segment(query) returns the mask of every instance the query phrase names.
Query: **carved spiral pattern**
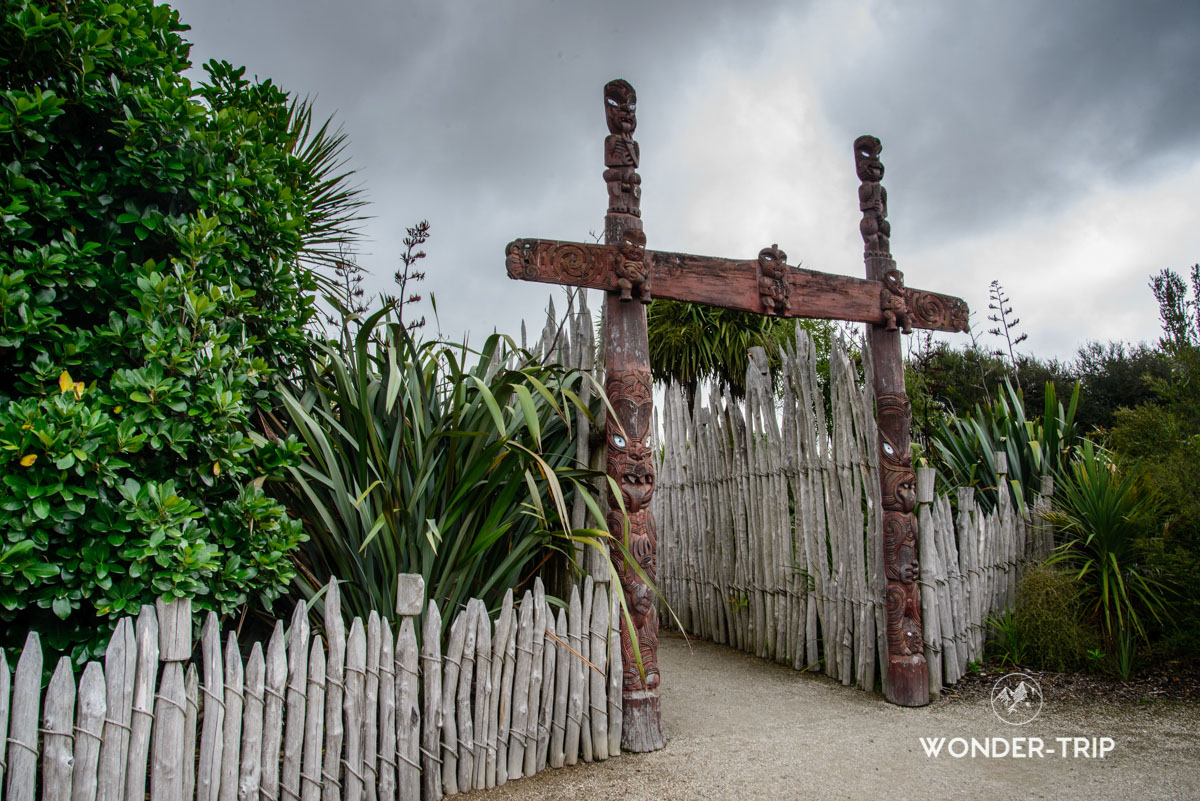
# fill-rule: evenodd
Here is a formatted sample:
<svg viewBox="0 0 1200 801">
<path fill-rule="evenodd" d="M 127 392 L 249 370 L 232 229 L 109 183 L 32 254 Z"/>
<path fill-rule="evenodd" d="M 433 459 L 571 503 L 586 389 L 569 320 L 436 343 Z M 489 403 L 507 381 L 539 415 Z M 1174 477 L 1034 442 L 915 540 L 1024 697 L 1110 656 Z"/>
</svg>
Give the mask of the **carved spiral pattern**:
<svg viewBox="0 0 1200 801">
<path fill-rule="evenodd" d="M 554 262 L 559 273 L 574 282 L 581 282 L 589 272 L 591 265 L 588 255 L 580 246 L 572 244 L 565 244 L 557 247 L 554 253 Z"/>
<path fill-rule="evenodd" d="M 943 329 L 948 327 L 956 331 L 965 332 L 969 331 L 968 320 L 968 310 L 966 304 L 959 299 L 930 292 L 915 290 L 908 290 L 909 300 L 909 309 L 915 323 L 921 327 Z"/>
</svg>

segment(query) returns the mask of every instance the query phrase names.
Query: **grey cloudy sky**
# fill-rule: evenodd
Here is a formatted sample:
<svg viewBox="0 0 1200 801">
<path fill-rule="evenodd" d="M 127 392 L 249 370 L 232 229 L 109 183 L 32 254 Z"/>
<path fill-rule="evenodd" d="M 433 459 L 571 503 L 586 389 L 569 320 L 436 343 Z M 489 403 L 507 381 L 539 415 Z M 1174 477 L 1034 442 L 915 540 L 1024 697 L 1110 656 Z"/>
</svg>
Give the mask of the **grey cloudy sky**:
<svg viewBox="0 0 1200 801">
<path fill-rule="evenodd" d="M 1159 323 L 1147 276 L 1165 267 L 1181 270 L 1200 260 L 1196 206 L 1200 186 L 1200 3 L 1104 0 L 912 2 L 869 0 L 734 3 L 531 0 L 429 1 L 177 0 L 197 65 L 211 58 L 228 60 L 315 102 L 319 114 L 333 114 L 350 138 L 349 154 L 370 202 L 359 261 L 371 273 L 370 290 L 389 291 L 406 227 L 425 217 L 432 225 L 426 284 L 437 296 L 442 331 L 450 337 L 516 330 L 522 317 L 538 328 L 550 287 L 512 282 L 504 275 L 504 244 L 520 236 L 585 240 L 604 226 L 602 84 L 621 76 L 637 87 L 644 224 L 650 248 L 747 258 L 776 241 L 796 264 L 832 272 L 862 274 L 852 142 L 859 133 L 875 133 L 884 143 L 893 251 L 910 284 L 960 295 L 970 302 L 979 332 L 986 330 L 988 282 L 1001 279 L 1029 335 L 1026 352 L 1067 357 L 1086 339 L 1154 340 Z"/>
</svg>

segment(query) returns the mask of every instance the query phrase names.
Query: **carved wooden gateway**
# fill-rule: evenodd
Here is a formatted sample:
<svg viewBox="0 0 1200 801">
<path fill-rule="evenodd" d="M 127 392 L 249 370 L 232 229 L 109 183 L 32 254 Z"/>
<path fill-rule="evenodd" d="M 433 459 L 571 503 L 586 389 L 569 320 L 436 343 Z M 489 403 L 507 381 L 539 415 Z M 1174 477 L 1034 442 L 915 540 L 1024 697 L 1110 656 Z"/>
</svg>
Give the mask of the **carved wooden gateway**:
<svg viewBox="0 0 1200 801">
<path fill-rule="evenodd" d="M 657 534 L 649 504 L 655 485 L 649 442 L 652 402 L 645 305 L 656 297 L 779 316 L 846 320 L 866 323 L 873 364 L 880 459 L 888 655 L 885 695 L 894 703 L 913 707 L 929 703 L 929 689 L 921 628 L 918 577 L 915 478 L 910 455 L 910 407 L 905 391 L 900 335 L 917 328 L 954 332 L 968 331 L 968 305 L 956 297 L 908 288 L 890 253 L 890 228 L 878 138 L 862 135 L 854 143 L 867 279 L 860 279 L 791 267 L 776 243 L 762 249 L 755 259 L 727 259 L 648 250 L 640 212 L 639 146 L 632 136 L 636 128 L 636 93 L 628 81 L 614 80 L 603 88 L 608 134 L 604 143 L 605 180 L 609 198 L 604 245 L 522 238 L 507 245 L 507 271 L 511 278 L 604 290 L 606 294 L 606 393 L 617 418 L 607 420 L 607 472 L 619 489 L 628 520 L 613 496 L 609 498 L 608 526 L 651 581 L 655 580 Z M 658 620 L 650 588 L 616 550 L 614 558 L 636 636 L 637 654 L 625 619 L 621 623 L 624 675 L 622 748 L 634 752 L 662 748 L 657 651 Z"/>
</svg>

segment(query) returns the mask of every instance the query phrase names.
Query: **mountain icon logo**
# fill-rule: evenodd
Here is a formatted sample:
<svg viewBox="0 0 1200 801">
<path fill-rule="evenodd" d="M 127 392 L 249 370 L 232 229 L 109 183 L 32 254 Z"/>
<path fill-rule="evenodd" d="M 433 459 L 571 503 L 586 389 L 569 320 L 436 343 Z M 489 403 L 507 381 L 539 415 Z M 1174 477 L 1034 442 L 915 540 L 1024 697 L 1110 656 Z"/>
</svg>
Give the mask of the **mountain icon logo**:
<svg viewBox="0 0 1200 801">
<path fill-rule="evenodd" d="M 993 712 L 1004 722 L 1013 725 L 1023 725 L 1035 719 L 1041 711 L 1043 704 L 1043 693 L 1037 681 L 1027 674 L 1021 673 L 1008 673 L 994 684 L 991 694 L 991 704 Z"/>
</svg>

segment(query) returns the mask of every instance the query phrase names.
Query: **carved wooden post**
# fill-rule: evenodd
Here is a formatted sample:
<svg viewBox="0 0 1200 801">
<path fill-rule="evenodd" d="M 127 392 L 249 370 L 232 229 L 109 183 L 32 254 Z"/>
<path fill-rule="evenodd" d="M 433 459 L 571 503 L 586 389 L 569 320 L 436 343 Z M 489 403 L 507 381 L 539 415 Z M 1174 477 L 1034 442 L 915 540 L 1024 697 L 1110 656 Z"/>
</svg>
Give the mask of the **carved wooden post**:
<svg viewBox="0 0 1200 801">
<path fill-rule="evenodd" d="M 616 273 L 618 289 L 606 294 L 605 352 L 606 356 L 605 390 L 617 419 L 610 413 L 607 420 L 607 472 L 620 490 L 629 525 L 610 489 L 608 527 L 612 536 L 622 542 L 652 583 L 656 574 L 656 530 L 649 504 L 654 488 L 654 471 L 649 443 L 652 402 L 645 303 L 649 304 L 651 289 L 640 210 L 639 148 L 632 135 L 636 127 L 636 95 L 631 85 L 622 80 L 613 80 L 604 89 L 605 110 L 609 133 L 604 148 L 609 204 L 605 222 L 605 244 L 617 246 Z M 622 750 L 637 752 L 655 751 L 664 745 L 659 704 L 659 674 L 657 662 L 658 619 L 651 588 L 626 561 L 620 549 L 613 549 L 613 558 L 636 634 L 642 670 L 638 666 L 627 621 L 622 615 L 623 697 Z"/>
<path fill-rule="evenodd" d="M 880 456 L 880 476 L 883 513 L 883 542 L 886 594 L 888 661 L 885 692 L 891 702 L 907 706 L 920 706 L 929 703 L 928 669 L 924 655 L 919 594 L 918 525 L 914 510 L 916 502 L 916 477 L 911 463 L 910 440 L 911 411 L 905 388 L 900 329 L 909 333 L 911 325 L 908 303 L 911 296 L 903 287 L 903 276 L 890 255 L 890 225 L 887 219 L 887 192 L 880 183 L 885 171 L 879 157 L 882 147 L 878 138 L 863 135 L 854 141 L 857 174 L 861 182 L 859 194 L 867 278 L 881 282 L 880 295 L 884 321 L 868 326 L 868 342 L 874 368 L 874 387 Z"/>
</svg>

